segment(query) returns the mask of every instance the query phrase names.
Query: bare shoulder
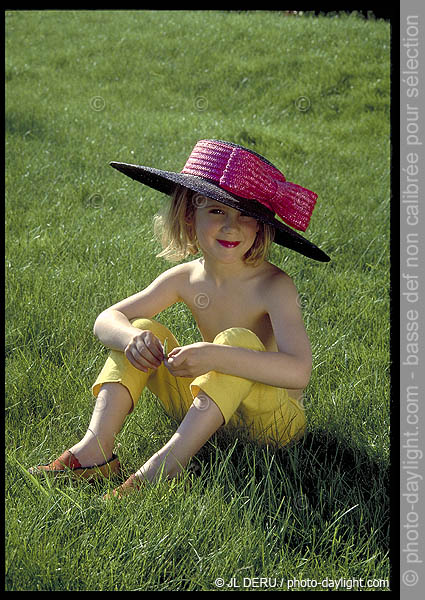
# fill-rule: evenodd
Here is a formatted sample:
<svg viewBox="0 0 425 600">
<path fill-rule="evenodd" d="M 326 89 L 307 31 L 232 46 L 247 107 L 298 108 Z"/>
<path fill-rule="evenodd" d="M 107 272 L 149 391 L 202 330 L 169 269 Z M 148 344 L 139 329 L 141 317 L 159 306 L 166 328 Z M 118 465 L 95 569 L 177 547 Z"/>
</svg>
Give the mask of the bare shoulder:
<svg viewBox="0 0 425 600">
<path fill-rule="evenodd" d="M 185 289 L 189 278 L 190 266 L 184 263 L 172 267 L 158 275 L 146 288 L 113 305 L 109 308 L 123 313 L 130 320 L 137 317 L 143 316 L 147 318 L 151 318 L 175 303 L 181 302 L 185 295 Z"/>
<path fill-rule="evenodd" d="M 297 290 L 293 280 L 287 273 L 278 267 L 270 263 L 266 263 L 264 266 L 264 270 L 261 277 L 261 284 L 267 292 L 266 296 L 270 301 L 275 300 L 281 301 L 284 297 L 287 301 L 292 299 L 296 301 L 298 294 Z"/>
<path fill-rule="evenodd" d="M 284 271 L 274 265 L 269 264 L 263 273 L 261 285 L 263 291 L 261 300 L 264 311 L 271 317 L 283 319 L 286 321 L 301 321 L 302 317 L 300 309 L 300 303 L 297 288 L 292 278 Z"/>
<path fill-rule="evenodd" d="M 158 279 L 164 281 L 164 284 L 172 287 L 175 291 L 179 300 L 184 302 L 194 277 L 199 270 L 199 259 L 179 264 L 172 267 L 160 275 Z"/>
<path fill-rule="evenodd" d="M 169 268 L 164 271 L 157 277 L 155 281 L 172 281 L 178 283 L 179 281 L 183 282 L 189 278 L 194 266 L 191 266 L 191 263 L 182 263 Z"/>
<path fill-rule="evenodd" d="M 187 283 L 190 279 L 192 275 L 198 267 L 198 261 L 196 260 L 178 264 L 165 271 L 163 275 L 167 277 L 183 283 Z"/>
</svg>

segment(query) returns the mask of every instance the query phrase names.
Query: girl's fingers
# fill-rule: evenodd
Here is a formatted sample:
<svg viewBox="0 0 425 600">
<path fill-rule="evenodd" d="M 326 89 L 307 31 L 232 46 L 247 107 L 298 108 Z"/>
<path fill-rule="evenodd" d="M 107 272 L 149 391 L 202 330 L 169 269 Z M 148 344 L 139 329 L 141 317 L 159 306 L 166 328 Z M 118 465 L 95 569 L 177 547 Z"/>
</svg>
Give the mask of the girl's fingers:
<svg viewBox="0 0 425 600">
<path fill-rule="evenodd" d="M 152 345 L 148 346 L 149 349 L 152 353 L 155 358 L 161 362 L 162 362 L 163 356 L 163 348 L 161 343 L 156 337 L 155 339 L 155 343 Z"/>
<path fill-rule="evenodd" d="M 171 374 L 172 375 L 176 377 L 183 377 L 185 376 L 182 370 L 177 368 L 174 368 L 172 361 L 170 362 L 168 361 L 165 363 L 167 368 Z"/>
<path fill-rule="evenodd" d="M 148 367 L 143 366 L 140 362 L 136 360 L 130 350 L 125 351 L 125 355 L 127 359 L 135 368 L 144 372 L 148 372 Z"/>
<path fill-rule="evenodd" d="M 160 341 L 157 337 L 152 338 L 154 339 L 150 339 L 146 341 L 145 340 L 145 345 L 151 354 L 157 361 L 162 362 L 163 356 L 163 347 Z"/>
<path fill-rule="evenodd" d="M 139 342 L 136 346 L 137 353 L 138 353 L 142 362 L 148 363 L 149 367 L 157 368 L 161 364 L 163 356 L 162 353 L 162 349 L 158 351 L 152 344 L 149 345 L 143 342 Z"/>
<path fill-rule="evenodd" d="M 165 364 L 171 374 L 177 377 L 185 377 L 189 376 L 187 369 L 185 365 L 184 356 L 177 354 L 173 356 L 170 353 L 167 360 Z"/>
<path fill-rule="evenodd" d="M 162 361 L 156 359 L 149 349 L 144 346 L 143 347 L 131 345 L 126 350 L 125 354 L 133 366 L 140 369 L 145 371 L 149 368 L 158 368 Z"/>
<path fill-rule="evenodd" d="M 181 347 L 177 347 L 169 351 L 168 356 L 170 358 L 174 358 L 172 359 L 176 360 L 182 349 Z"/>
</svg>

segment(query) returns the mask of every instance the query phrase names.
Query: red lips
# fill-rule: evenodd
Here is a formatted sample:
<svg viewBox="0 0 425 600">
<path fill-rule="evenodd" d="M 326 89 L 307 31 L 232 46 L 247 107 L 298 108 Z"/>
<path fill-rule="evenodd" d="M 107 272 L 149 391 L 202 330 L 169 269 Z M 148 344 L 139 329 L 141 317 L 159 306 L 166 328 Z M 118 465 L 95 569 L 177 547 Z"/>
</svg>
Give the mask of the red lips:
<svg viewBox="0 0 425 600">
<path fill-rule="evenodd" d="M 241 243 L 238 241 L 231 241 L 221 240 L 217 240 L 221 245 L 227 248 L 233 248 L 239 245 Z"/>
</svg>

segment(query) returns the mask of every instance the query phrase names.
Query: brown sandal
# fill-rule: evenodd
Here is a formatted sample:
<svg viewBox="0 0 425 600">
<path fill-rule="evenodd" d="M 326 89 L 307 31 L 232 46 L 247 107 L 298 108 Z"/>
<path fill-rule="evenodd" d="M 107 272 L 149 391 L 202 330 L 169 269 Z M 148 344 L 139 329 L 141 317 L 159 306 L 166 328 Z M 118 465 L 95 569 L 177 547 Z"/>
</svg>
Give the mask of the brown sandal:
<svg viewBox="0 0 425 600">
<path fill-rule="evenodd" d="M 65 474 L 69 475 L 73 478 L 79 479 L 81 478 L 90 480 L 103 477 L 108 479 L 115 475 L 118 475 L 120 471 L 120 464 L 117 456 L 113 454 L 110 460 L 100 465 L 95 465 L 88 467 L 82 467 L 77 458 L 67 449 L 61 456 L 51 463 L 46 465 L 39 465 L 35 467 L 30 467 L 29 472 L 33 475 L 39 475 L 45 473 L 48 475 L 56 476 Z"/>
</svg>

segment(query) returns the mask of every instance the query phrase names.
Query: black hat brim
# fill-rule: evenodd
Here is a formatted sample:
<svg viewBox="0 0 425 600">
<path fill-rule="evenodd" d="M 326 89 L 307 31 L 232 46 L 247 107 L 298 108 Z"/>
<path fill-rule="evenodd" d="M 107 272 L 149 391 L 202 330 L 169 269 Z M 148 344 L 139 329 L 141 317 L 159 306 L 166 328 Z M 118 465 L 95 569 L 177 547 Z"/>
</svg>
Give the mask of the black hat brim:
<svg viewBox="0 0 425 600">
<path fill-rule="evenodd" d="M 171 172 L 143 166 L 118 162 L 110 162 L 111 166 L 131 178 L 167 195 L 172 195 L 178 185 L 184 186 L 199 194 L 211 198 L 257 219 L 275 228 L 274 242 L 280 245 L 291 249 L 309 258 L 322 262 L 330 262 L 330 257 L 318 247 L 285 224 L 275 218 L 273 212 L 265 208 L 257 202 L 234 195 L 219 187 L 216 183 L 201 177 L 188 174 Z"/>
</svg>

